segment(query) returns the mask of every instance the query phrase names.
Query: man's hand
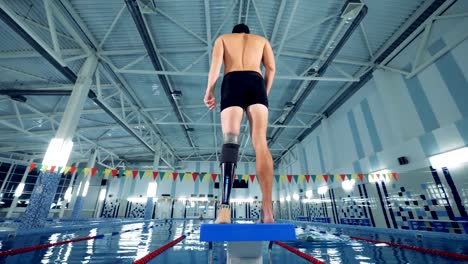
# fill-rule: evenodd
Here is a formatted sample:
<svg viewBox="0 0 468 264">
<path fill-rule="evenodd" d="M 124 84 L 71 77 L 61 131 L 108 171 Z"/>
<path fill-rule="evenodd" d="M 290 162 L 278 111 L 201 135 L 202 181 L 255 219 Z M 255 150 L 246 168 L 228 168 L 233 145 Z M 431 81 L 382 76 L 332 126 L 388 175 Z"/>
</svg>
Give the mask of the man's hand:
<svg viewBox="0 0 468 264">
<path fill-rule="evenodd" d="M 216 105 L 216 102 L 214 92 L 211 92 L 207 91 L 204 98 L 204 102 L 207 107 L 211 110 L 215 109 Z"/>
</svg>

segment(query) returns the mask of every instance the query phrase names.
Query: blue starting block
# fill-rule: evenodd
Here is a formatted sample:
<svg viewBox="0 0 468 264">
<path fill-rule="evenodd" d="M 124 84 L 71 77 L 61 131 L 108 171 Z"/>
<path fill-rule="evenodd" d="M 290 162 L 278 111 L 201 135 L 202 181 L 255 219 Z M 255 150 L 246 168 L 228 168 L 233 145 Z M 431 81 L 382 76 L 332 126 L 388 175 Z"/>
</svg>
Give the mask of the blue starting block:
<svg viewBox="0 0 468 264">
<path fill-rule="evenodd" d="M 293 224 L 202 224 L 200 231 L 200 241 L 208 242 L 233 241 L 279 241 L 296 240 L 295 227 Z"/>
<path fill-rule="evenodd" d="M 264 241 L 272 241 L 281 241 L 296 240 L 295 227 L 293 224 L 268 224 L 264 223 L 260 224 L 254 224 L 247 223 L 243 224 L 202 224 L 200 230 L 200 241 L 209 242 L 209 263 L 212 263 L 212 242 L 227 242 L 227 259 L 226 263 L 231 264 L 254 264 L 263 263 L 262 250 Z M 271 258 L 271 245 L 270 247 L 270 260 Z"/>
</svg>

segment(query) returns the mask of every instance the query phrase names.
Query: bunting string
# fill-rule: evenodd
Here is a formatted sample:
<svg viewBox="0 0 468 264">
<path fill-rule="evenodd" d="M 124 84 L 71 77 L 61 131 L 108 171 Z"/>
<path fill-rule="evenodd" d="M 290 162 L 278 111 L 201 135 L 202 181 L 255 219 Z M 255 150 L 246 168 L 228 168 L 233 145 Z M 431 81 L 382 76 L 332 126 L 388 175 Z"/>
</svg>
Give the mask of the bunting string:
<svg viewBox="0 0 468 264">
<path fill-rule="evenodd" d="M 76 173 L 76 176 L 89 177 L 103 177 L 104 179 L 113 178 L 126 178 L 134 180 L 168 181 L 179 182 L 183 181 L 192 182 L 215 182 L 219 181 L 219 174 L 207 172 L 186 172 L 164 171 L 111 169 L 107 168 L 80 168 L 73 166 L 60 167 L 44 165 L 44 164 L 31 163 L 29 166 L 29 173 L 34 171 L 46 173 L 55 173 L 72 174 Z M 386 180 L 391 180 L 398 181 L 399 177 L 397 173 L 393 172 L 381 174 L 372 173 L 368 174 L 361 173 L 359 174 L 298 174 L 300 175 L 286 174 L 274 175 L 273 179 L 275 183 L 284 184 L 297 184 L 304 185 L 316 183 L 323 183 L 330 184 L 336 182 L 341 182 L 351 180 L 363 183 Z M 236 180 L 248 182 L 258 182 L 258 176 L 254 174 L 238 174 L 234 176 Z"/>
</svg>

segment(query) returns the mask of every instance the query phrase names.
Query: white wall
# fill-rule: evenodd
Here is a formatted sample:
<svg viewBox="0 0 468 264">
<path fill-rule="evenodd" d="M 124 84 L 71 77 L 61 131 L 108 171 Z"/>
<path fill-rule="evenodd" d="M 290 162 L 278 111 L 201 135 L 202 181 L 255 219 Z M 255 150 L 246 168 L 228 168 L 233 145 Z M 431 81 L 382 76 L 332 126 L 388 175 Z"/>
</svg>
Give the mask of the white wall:
<svg viewBox="0 0 468 264">
<path fill-rule="evenodd" d="M 295 184 L 281 184 L 279 193 L 284 197 L 297 193 L 303 196 L 299 189 L 314 191 L 314 201 L 307 203 L 304 211 L 298 201 L 284 202 L 280 213 L 282 218 L 295 218 L 304 214 L 316 221 L 326 217 L 332 224 L 344 221 L 369 221 L 370 226 L 390 228 L 462 233 L 468 233 L 468 203 L 466 178 L 468 174 L 468 164 L 437 171 L 431 170 L 429 157 L 468 145 L 468 59 L 468 38 L 466 28 L 468 17 L 441 20 L 434 23 L 432 33 L 419 65 L 445 49 L 449 51 L 410 79 L 397 72 L 379 69 L 374 71 L 373 77 L 344 104 L 305 139 L 292 150 L 293 155 L 299 156 L 295 162 L 287 163 L 292 159 L 284 158 L 278 171 L 283 174 L 328 174 L 332 177 L 337 174 L 369 173 L 384 169 L 398 172 L 398 180 L 392 178 L 382 182 L 357 181 L 352 190 L 344 191 L 339 180 L 333 183 L 317 182 L 305 185 Z M 411 70 L 421 37 L 418 37 L 399 54 L 389 65 L 395 68 Z M 468 12 L 468 1 L 458 1 L 446 14 Z M 407 157 L 410 163 L 406 165 L 399 165 L 397 159 L 400 155 Z M 318 187 L 328 185 L 329 189 L 324 195 L 317 195 Z M 457 41 L 461 42 L 449 49 Z M 415 228 L 416 223 L 423 225 Z"/>
<path fill-rule="evenodd" d="M 468 142 L 468 137 L 466 128 L 468 120 L 468 106 L 465 102 L 468 97 L 467 79 L 468 75 L 468 62 L 465 57 L 468 52 L 468 43 L 466 39 L 411 79 L 401 74 L 385 70 L 374 70 L 373 78 L 358 91 L 342 106 L 305 139 L 295 150 L 299 156 L 296 162 L 287 166 L 286 170 L 291 169 L 293 174 L 318 173 L 368 173 L 383 169 L 402 172 L 424 167 L 429 165 L 427 157 L 465 146 Z M 431 56 L 465 35 L 468 18 L 462 18 L 437 20 L 434 24 L 427 47 L 424 51 L 421 63 L 429 60 Z M 420 36 L 391 61 L 390 66 L 397 68 L 410 68 L 414 62 L 414 57 L 419 46 Z M 446 14 L 468 11 L 468 4 L 464 1 L 459 1 Z M 401 167 L 396 160 L 401 156 L 409 158 L 410 164 Z M 301 163 L 307 163 L 307 172 Z"/>
</svg>

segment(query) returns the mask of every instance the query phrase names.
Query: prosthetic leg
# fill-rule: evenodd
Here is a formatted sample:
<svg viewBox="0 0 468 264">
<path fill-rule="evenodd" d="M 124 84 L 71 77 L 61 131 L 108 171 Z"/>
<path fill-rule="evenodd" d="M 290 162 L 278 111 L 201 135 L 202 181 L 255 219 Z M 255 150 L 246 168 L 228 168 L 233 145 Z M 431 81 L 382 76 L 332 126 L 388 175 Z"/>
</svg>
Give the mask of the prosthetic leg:
<svg viewBox="0 0 468 264">
<path fill-rule="evenodd" d="M 235 172 L 238 156 L 239 147 L 238 140 L 237 134 L 234 139 L 232 136 L 230 141 L 235 143 L 226 143 L 226 135 L 225 138 L 225 144 L 223 145 L 221 159 L 221 164 L 220 164 L 223 182 L 222 183 L 222 196 L 221 203 L 215 223 L 231 223 L 231 213 L 229 200 L 233 183 L 234 182 Z"/>
</svg>

